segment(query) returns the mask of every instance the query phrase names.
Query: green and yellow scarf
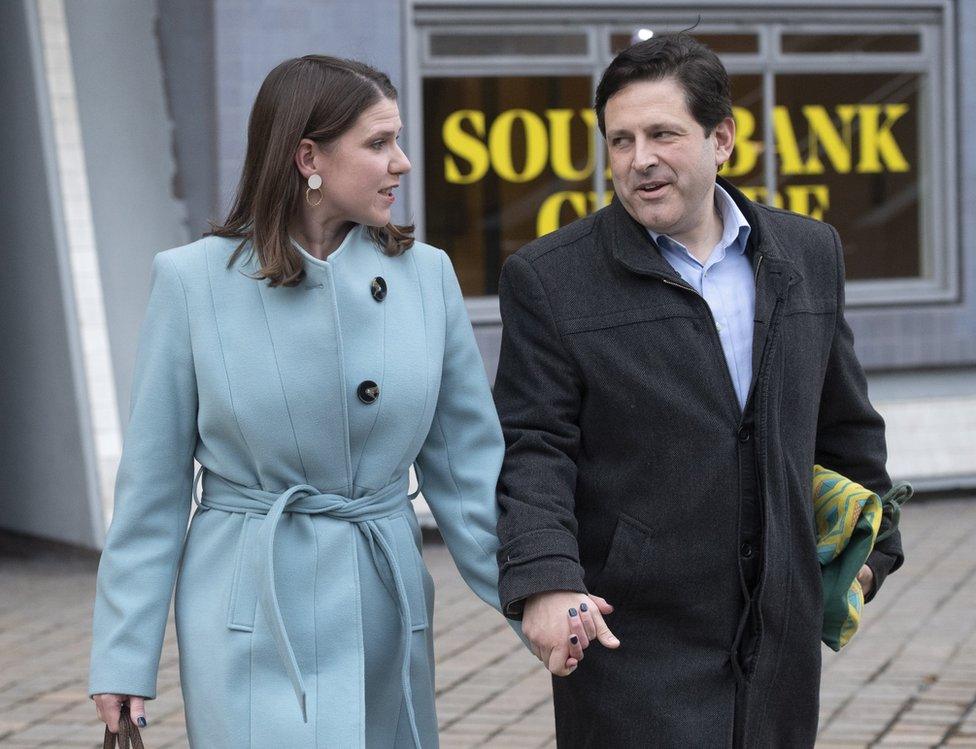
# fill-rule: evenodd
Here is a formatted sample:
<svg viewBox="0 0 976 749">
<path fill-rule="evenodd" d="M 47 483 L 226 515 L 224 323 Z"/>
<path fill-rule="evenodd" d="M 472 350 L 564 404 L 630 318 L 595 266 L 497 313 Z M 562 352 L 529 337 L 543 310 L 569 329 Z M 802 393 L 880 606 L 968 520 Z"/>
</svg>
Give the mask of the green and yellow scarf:
<svg viewBox="0 0 976 749">
<path fill-rule="evenodd" d="M 865 596 L 856 577 L 875 545 L 896 530 L 900 516 L 900 506 L 912 496 L 912 488 L 906 483 L 895 485 L 883 498 L 836 472 L 814 465 L 813 493 L 818 555 L 822 570 L 824 605 L 822 641 L 836 652 L 848 643 L 858 629 Z M 883 516 L 890 520 L 881 531 Z"/>
</svg>

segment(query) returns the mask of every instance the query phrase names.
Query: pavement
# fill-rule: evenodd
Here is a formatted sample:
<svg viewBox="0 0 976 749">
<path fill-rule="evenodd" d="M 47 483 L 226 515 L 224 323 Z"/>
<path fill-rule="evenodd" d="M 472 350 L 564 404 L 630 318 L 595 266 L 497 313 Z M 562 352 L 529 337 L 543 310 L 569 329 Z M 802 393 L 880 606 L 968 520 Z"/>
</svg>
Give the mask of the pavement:
<svg viewBox="0 0 976 749">
<path fill-rule="evenodd" d="M 861 631 L 839 655 L 825 649 L 818 747 L 976 747 L 976 497 L 916 502 L 906 507 L 901 518 L 907 564 L 888 579 L 879 597 L 867 607 Z M 92 555 L 0 535 L 0 748 L 13 749 L 40 747 L 101 747 L 101 729 L 86 693 L 90 619 L 96 563 Z M 532 749 L 555 746 L 550 681 L 544 669 L 520 644 L 500 617 L 494 616 L 465 587 L 443 545 L 428 542 L 424 554 L 437 588 L 434 629 L 437 658 L 437 703 L 443 749 L 478 747 Z M 160 668 L 158 698 L 147 706 L 150 725 L 143 733 L 149 749 L 187 747 L 178 674 L 175 634 L 170 622 Z"/>
</svg>

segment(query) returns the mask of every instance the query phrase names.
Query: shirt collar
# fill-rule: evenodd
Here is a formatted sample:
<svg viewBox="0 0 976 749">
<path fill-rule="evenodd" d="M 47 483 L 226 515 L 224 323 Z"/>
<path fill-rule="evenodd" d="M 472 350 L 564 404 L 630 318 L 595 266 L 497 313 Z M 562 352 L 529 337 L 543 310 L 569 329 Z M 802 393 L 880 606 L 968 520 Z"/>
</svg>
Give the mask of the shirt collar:
<svg viewBox="0 0 976 749">
<path fill-rule="evenodd" d="M 715 195 L 715 203 L 721 213 L 723 224 L 723 234 L 715 250 L 735 250 L 741 254 L 745 252 L 751 227 L 744 215 L 727 191 L 716 182 L 714 191 Z M 687 249 L 680 243 L 665 235 L 657 233 L 650 229 L 646 230 L 659 248 L 667 247 L 669 249 L 681 248 L 687 254 Z M 663 237 L 664 241 L 659 240 Z"/>
</svg>

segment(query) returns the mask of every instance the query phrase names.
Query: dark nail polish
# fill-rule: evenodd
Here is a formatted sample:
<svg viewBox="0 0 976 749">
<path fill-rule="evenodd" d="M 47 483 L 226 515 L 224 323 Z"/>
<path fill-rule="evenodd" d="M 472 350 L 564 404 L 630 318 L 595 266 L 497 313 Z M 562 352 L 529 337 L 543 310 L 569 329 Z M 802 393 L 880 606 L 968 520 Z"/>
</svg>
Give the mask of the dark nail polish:
<svg viewBox="0 0 976 749">
<path fill-rule="evenodd" d="M 578 636 L 573 634 L 570 638 L 570 640 L 571 644 L 576 645 L 578 642 Z"/>
<path fill-rule="evenodd" d="M 139 727 L 144 728 L 147 726 L 147 721 L 145 717 L 141 716 L 137 718 L 137 723 Z"/>
<path fill-rule="evenodd" d="M 572 617 L 577 617 L 578 615 L 578 611 L 574 608 L 570 608 L 569 611 L 569 616 Z"/>
<path fill-rule="evenodd" d="M 588 610 L 588 606 L 585 602 L 581 602 L 579 608 L 581 612 L 587 612 Z"/>
</svg>

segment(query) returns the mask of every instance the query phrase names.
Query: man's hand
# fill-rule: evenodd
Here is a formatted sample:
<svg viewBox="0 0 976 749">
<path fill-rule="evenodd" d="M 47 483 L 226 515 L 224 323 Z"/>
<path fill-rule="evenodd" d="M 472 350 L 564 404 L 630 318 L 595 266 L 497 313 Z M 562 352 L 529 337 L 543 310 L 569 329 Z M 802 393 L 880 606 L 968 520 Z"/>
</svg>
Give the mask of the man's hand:
<svg viewBox="0 0 976 749">
<path fill-rule="evenodd" d="M 874 577 L 873 570 L 865 563 L 857 574 L 857 579 L 861 586 L 864 597 L 868 596 L 873 587 Z"/>
<path fill-rule="evenodd" d="M 606 647 L 613 649 L 619 647 L 620 641 L 613 635 L 602 616 L 611 612 L 614 608 L 602 598 L 572 591 L 552 591 L 534 595 L 528 598 L 524 606 L 522 627 L 524 635 L 528 638 L 536 655 L 554 675 L 567 676 L 575 669 L 578 662 L 583 656 L 582 651 L 593 640 L 597 640 Z M 572 637 L 577 639 L 576 643 L 571 642 Z"/>
</svg>

